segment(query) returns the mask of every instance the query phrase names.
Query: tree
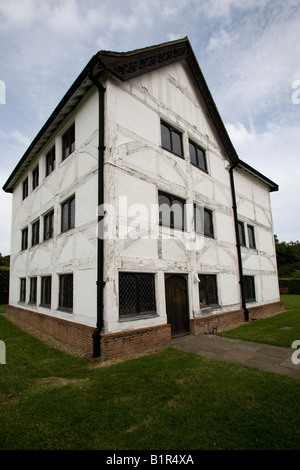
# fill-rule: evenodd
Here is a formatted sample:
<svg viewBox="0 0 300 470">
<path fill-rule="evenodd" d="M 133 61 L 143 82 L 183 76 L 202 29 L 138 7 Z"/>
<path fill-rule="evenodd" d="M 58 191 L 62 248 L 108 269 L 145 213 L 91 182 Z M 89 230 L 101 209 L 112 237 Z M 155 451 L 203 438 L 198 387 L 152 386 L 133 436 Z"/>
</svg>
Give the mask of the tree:
<svg viewBox="0 0 300 470">
<path fill-rule="evenodd" d="M 300 270 L 300 241 L 279 242 L 278 238 L 275 234 L 275 242 L 277 259 L 278 273 L 279 277 L 290 277 L 299 278 Z"/>
</svg>

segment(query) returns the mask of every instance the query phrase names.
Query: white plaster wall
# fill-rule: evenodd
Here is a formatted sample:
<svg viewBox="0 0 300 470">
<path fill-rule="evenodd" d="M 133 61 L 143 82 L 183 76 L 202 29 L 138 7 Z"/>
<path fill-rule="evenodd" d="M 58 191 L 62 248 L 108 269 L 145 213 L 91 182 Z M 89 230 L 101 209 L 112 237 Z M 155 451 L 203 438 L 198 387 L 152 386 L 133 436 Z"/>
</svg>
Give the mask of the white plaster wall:
<svg viewBox="0 0 300 470">
<path fill-rule="evenodd" d="M 105 332 L 113 332 L 166 323 L 164 275 L 168 272 L 180 272 L 189 275 L 189 306 L 191 318 L 200 315 L 198 285 L 194 280 L 195 273 L 217 274 L 219 300 L 222 307 L 216 311 L 224 311 L 240 307 L 240 296 L 235 235 L 229 175 L 223 150 L 220 146 L 218 137 L 203 108 L 202 102 L 182 64 L 178 63 L 125 82 L 107 81 L 106 98 L 108 113 L 106 121 L 106 161 L 105 178 L 111 182 L 106 190 L 106 199 L 114 208 L 115 214 L 118 214 L 118 199 L 126 197 L 129 205 L 139 203 L 146 207 L 146 214 L 154 204 L 150 225 L 145 220 L 145 212 L 132 212 L 136 225 L 143 228 L 139 235 L 132 225 L 132 219 L 127 219 L 127 224 L 131 226 L 131 232 L 137 239 L 125 240 L 126 220 L 124 207 L 114 223 L 115 239 L 106 241 Z M 255 282 L 259 285 L 270 282 L 266 295 L 262 295 L 263 289 L 257 288 L 257 304 L 271 300 L 278 301 L 278 290 L 272 279 L 274 271 L 272 267 L 274 250 L 268 246 L 272 229 L 268 187 L 240 170 L 236 174 L 238 210 L 243 222 L 255 225 L 257 250 L 243 249 L 243 255 L 246 265 L 246 274 L 255 275 Z M 158 226 L 158 208 L 156 208 L 158 189 L 185 199 L 191 206 L 195 201 L 213 210 L 215 236 L 213 240 L 204 237 L 203 242 L 196 251 L 188 249 L 185 241 L 174 230 L 172 239 L 166 239 L 166 229 Z M 120 271 L 150 272 L 155 274 L 157 317 L 134 320 L 119 321 L 118 304 L 118 275 Z M 160 121 L 161 117 L 183 133 L 184 160 L 161 148 L 160 133 Z M 208 164 L 208 174 L 191 165 L 188 148 L 189 137 L 206 149 Z M 187 222 L 189 234 L 193 230 L 192 219 L 189 213 Z M 156 227 L 157 237 L 151 238 L 146 226 L 152 230 Z M 260 276 L 263 268 L 264 282 Z M 118 240 L 119 233 L 123 239 Z"/>
<path fill-rule="evenodd" d="M 96 233 L 97 215 L 98 117 L 98 97 L 96 91 L 90 91 L 83 99 L 74 112 L 65 120 L 32 163 L 23 177 L 14 189 L 13 200 L 10 304 L 73 321 L 94 326 L 96 322 L 96 262 L 97 244 Z M 59 283 L 59 275 L 64 273 L 74 273 L 74 283 L 73 313 L 68 313 L 58 310 Z M 61 234 L 61 203 L 75 193 L 75 228 Z M 75 120 L 75 150 L 65 161 L 61 162 L 61 136 L 68 127 Z M 52 275 L 52 302 L 51 309 L 40 307 L 41 276 Z M 54 238 L 43 242 L 43 215 L 52 208 L 54 209 Z M 46 179 L 45 174 L 45 155 L 55 141 L 56 147 L 56 168 Z M 40 243 L 31 248 L 31 223 L 40 218 Z M 28 304 L 29 297 L 30 277 L 38 277 L 37 294 L 37 305 Z M 21 230 L 27 226 L 29 230 L 29 249 L 21 252 Z M 20 302 L 20 280 L 23 276 L 27 278 L 27 296 L 25 304 Z M 32 192 L 31 171 L 39 162 L 39 186 Z M 22 202 L 22 180 L 29 175 L 29 196 Z"/>
</svg>

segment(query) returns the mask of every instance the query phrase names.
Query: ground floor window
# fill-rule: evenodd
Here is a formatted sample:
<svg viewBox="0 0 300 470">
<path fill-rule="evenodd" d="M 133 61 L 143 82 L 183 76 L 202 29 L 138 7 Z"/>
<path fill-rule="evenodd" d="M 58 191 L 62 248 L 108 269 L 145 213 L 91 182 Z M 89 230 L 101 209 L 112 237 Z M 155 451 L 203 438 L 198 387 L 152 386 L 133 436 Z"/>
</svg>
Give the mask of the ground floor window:
<svg viewBox="0 0 300 470">
<path fill-rule="evenodd" d="M 255 286 L 254 276 L 244 276 L 243 279 L 243 284 L 245 299 L 245 301 L 256 301 Z"/>
<path fill-rule="evenodd" d="M 73 274 L 63 274 L 65 275 L 60 275 L 59 280 L 59 308 L 69 310 L 67 311 L 72 311 L 73 309 Z"/>
<path fill-rule="evenodd" d="M 44 307 L 51 307 L 51 288 L 52 280 L 51 276 L 45 276 L 47 277 L 42 277 L 41 282 L 41 305 Z"/>
<path fill-rule="evenodd" d="M 20 278 L 20 300 L 21 302 L 25 302 L 26 298 L 26 278 L 22 278 L 21 280 Z"/>
<path fill-rule="evenodd" d="M 155 290 L 155 282 L 153 274 L 137 273 L 119 273 L 119 313 L 120 317 L 139 315 L 147 313 L 156 313 Z"/>
<path fill-rule="evenodd" d="M 29 302 L 32 303 L 36 303 L 37 301 L 37 277 L 35 277 L 30 279 L 30 295 Z"/>
<path fill-rule="evenodd" d="M 217 284 L 217 279 L 216 275 L 203 275 L 203 274 L 198 276 L 200 281 L 199 283 L 199 287 L 200 305 L 202 308 L 208 306 L 214 306 L 218 305 Z"/>
</svg>

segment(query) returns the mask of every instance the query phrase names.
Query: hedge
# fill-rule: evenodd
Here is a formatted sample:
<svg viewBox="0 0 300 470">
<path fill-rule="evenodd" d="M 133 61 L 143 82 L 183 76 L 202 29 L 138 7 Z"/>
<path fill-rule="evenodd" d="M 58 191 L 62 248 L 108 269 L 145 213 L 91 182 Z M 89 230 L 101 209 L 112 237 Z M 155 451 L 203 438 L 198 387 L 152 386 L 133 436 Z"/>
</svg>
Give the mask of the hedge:
<svg viewBox="0 0 300 470">
<path fill-rule="evenodd" d="M 0 267 L 0 305 L 7 304 L 8 304 L 9 290 L 9 267 L 1 266 Z"/>
<path fill-rule="evenodd" d="M 288 289 L 288 293 L 291 294 L 300 294 L 300 279 L 286 278 L 280 278 L 279 281 L 279 285 L 280 289 Z"/>
</svg>

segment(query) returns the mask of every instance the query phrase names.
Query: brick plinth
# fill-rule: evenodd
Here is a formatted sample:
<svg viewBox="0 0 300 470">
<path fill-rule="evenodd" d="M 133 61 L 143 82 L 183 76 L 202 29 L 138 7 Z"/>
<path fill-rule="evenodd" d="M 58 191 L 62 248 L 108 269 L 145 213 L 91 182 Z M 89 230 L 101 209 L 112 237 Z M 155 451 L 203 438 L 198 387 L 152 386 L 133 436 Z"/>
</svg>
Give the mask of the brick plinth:
<svg viewBox="0 0 300 470">
<path fill-rule="evenodd" d="M 92 335 L 95 328 L 69 321 L 68 321 L 40 313 L 9 305 L 6 311 L 9 317 L 15 318 L 58 340 L 70 345 L 74 346 L 91 355 L 93 352 L 93 346 Z"/>
<path fill-rule="evenodd" d="M 190 323 L 190 330 L 191 334 L 196 335 L 207 333 L 215 334 L 235 327 L 245 321 L 243 309 L 233 311 L 225 312 L 194 318 Z M 285 310 L 282 302 L 277 302 L 258 306 L 248 307 L 249 317 L 249 321 L 257 320 L 263 318 L 267 318 L 282 312 Z"/>
<path fill-rule="evenodd" d="M 165 346 L 171 343 L 171 328 L 169 324 L 156 326 L 115 333 L 103 334 L 101 338 L 101 350 L 103 358 L 106 360 L 127 355 L 138 353 Z"/>
</svg>

